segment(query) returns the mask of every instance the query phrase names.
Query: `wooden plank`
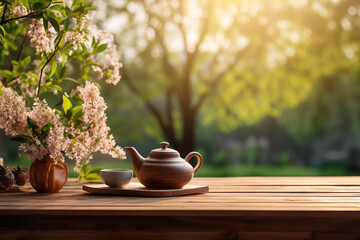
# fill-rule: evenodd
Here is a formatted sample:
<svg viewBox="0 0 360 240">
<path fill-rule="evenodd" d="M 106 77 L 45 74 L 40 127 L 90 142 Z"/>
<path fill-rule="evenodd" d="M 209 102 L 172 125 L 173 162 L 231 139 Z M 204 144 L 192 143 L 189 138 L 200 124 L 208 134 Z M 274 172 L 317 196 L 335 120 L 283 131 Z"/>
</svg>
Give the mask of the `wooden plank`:
<svg viewBox="0 0 360 240">
<path fill-rule="evenodd" d="M 87 205 L 92 207 L 105 205 L 122 206 L 140 204 L 143 206 L 152 205 L 161 203 L 161 205 L 170 205 L 177 204 L 180 206 L 185 206 L 191 204 L 191 206 L 204 203 L 209 204 L 213 204 L 215 208 L 220 204 L 231 203 L 283 203 L 356 203 L 360 203 L 360 197 L 341 197 L 343 198 L 335 197 L 285 197 L 281 196 L 277 197 L 264 197 L 266 196 L 258 197 L 226 197 L 208 198 L 192 196 L 186 198 L 176 197 L 169 197 L 160 199 L 148 198 L 117 197 L 109 198 L 99 197 L 88 200 L 86 196 L 80 198 L 76 196 L 78 198 L 74 199 L 70 198 L 61 200 L 55 199 L 52 200 L 50 205 L 54 206 L 59 205 L 69 205 L 73 206 L 80 205 Z M 25 202 L 14 201 L 14 198 L 4 198 L 1 202 L 3 206 L 23 206 Z M 49 205 L 49 199 L 39 199 L 31 203 L 31 206 L 38 206 Z"/>
<path fill-rule="evenodd" d="M 306 185 L 302 183 L 300 184 L 288 185 L 276 185 L 275 183 L 271 184 L 257 185 L 238 185 L 234 182 L 226 182 L 221 184 L 217 184 L 209 183 L 210 192 L 360 192 L 360 180 L 359 184 L 337 185 Z M 62 192 L 66 190 L 78 190 L 83 185 L 80 183 L 69 183 L 66 187 Z M 205 182 L 200 181 L 195 178 L 192 184 L 200 184 Z M 132 183 L 138 183 L 136 179 Z M 229 181 L 232 179 L 227 179 Z"/>
<path fill-rule="evenodd" d="M 235 185 L 233 186 L 246 185 L 300 185 L 304 185 L 308 186 L 315 185 L 319 186 L 322 185 L 328 185 L 353 186 L 360 186 L 360 176 L 344 176 L 324 177 L 319 177 L 225 177 L 217 178 L 199 177 L 195 177 L 191 182 L 191 184 L 209 184 L 213 186 L 219 185 L 226 186 Z M 133 180 L 136 181 L 136 179 Z"/>
<path fill-rule="evenodd" d="M 107 211 L 113 209 L 118 211 L 125 210 L 142 210 L 146 211 L 154 209 L 171 212 L 183 210 L 222 211 L 234 210 L 235 211 L 270 211 L 274 210 L 279 211 L 287 211 L 291 210 L 300 211 L 310 210 L 329 211 L 349 210 L 359 211 L 360 195 L 360 187 L 356 186 L 338 186 L 324 185 L 320 186 L 284 185 L 275 186 L 267 185 L 263 186 L 257 185 L 250 186 L 244 185 L 239 186 L 233 185 L 227 186 L 215 185 L 210 185 L 210 193 L 202 195 L 160 199 L 107 196 L 95 196 L 86 194 L 80 189 L 82 184 L 71 178 L 68 183 L 60 193 L 54 194 L 40 194 L 36 193 L 32 190 L 29 192 L 18 192 L 0 193 L 0 209 L 16 209 L 57 210 L 69 208 L 80 210 L 87 208 L 92 211 L 96 210 Z M 206 178 L 206 179 L 195 178 L 194 181 L 214 181 L 218 182 L 223 179 Z M 241 178 L 226 178 L 222 181 L 230 182 Z M 250 178 L 254 181 L 262 178 Z M 278 181 L 287 178 L 277 178 Z M 319 178 L 322 179 L 334 179 L 332 178 Z M 354 180 L 353 177 L 346 179 Z M 339 180 L 344 181 L 344 177 Z"/>
<path fill-rule="evenodd" d="M 210 198 L 243 197 L 338 197 L 339 199 L 347 197 L 360 197 L 360 193 L 355 192 L 227 192 L 208 192 L 210 193 L 196 195 L 197 198 Z M 26 193 L 22 192 L 0 193 L 0 197 L 4 199 L 9 198 L 14 198 L 14 201 L 20 197 L 26 199 L 44 199 L 44 195 L 47 198 L 53 197 L 55 199 L 69 197 L 71 198 L 76 196 L 76 199 L 80 198 L 83 194 L 85 199 L 89 199 L 85 192 L 80 194 L 78 190 L 74 191 L 69 191 L 65 190 L 55 195 L 38 194 L 34 192 L 28 192 Z M 190 196 L 184 196 L 180 198 L 187 198 Z"/>
<path fill-rule="evenodd" d="M 260 186 L 217 186 L 209 185 L 210 192 L 355 192 L 360 193 L 360 186 L 306 186 L 298 185 L 290 186 L 286 185 Z"/>
<path fill-rule="evenodd" d="M 39 231 L 24 230 L 20 231 L 6 231 L 0 234 L 2 239 L 25 239 L 50 240 L 48 239 L 57 240 L 71 239 L 74 240 L 80 240 L 87 239 L 85 240 L 98 239 L 136 239 L 159 240 L 163 239 L 182 240 L 186 239 L 189 240 L 212 240 L 224 239 L 225 232 L 219 231 L 195 232 L 163 232 L 141 231 L 135 231 L 131 232 L 127 231 L 102 231 L 88 230 L 84 231 L 78 230 L 45 231 Z"/>
<path fill-rule="evenodd" d="M 77 239 L 102 239 L 106 238 L 117 239 L 139 239 L 158 240 L 164 239 L 181 240 L 185 239 L 190 240 L 232 239 L 251 240 L 307 240 L 311 239 L 311 233 L 297 232 L 286 233 L 272 232 L 244 232 L 228 231 L 224 232 L 220 231 L 198 232 L 161 232 L 139 231 L 132 232 L 110 231 L 112 232 L 104 231 L 79 231 L 70 230 L 66 231 L 13 231 L 2 233 L 3 239 L 37 239 L 39 240 L 44 239 L 46 240 L 51 239 L 55 240 L 72 239 L 76 240 Z"/>
<path fill-rule="evenodd" d="M 356 218 L 337 217 L 336 219 L 316 216 L 302 217 L 287 215 L 283 214 L 282 216 L 221 216 L 217 217 L 199 216 L 98 216 L 76 216 L 56 215 L 50 216 L 38 215 L 6 216 L 6 220 L 0 217 L 1 226 L 0 227 L 1 232 L 27 230 L 36 232 L 44 230 L 53 231 L 87 231 L 130 232 L 187 232 L 217 232 L 244 233 L 261 232 L 265 233 L 270 232 L 282 232 L 286 233 L 295 232 L 299 233 L 316 232 L 339 232 L 360 233 L 359 227 L 360 219 Z"/>
<path fill-rule="evenodd" d="M 252 217 L 256 218 L 273 217 L 280 217 L 284 219 L 295 218 L 299 217 L 301 218 L 314 219 L 312 218 L 337 219 L 342 218 L 360 220 L 360 211 L 355 211 L 341 210 L 335 211 L 313 210 L 296 211 L 290 210 L 285 211 L 257 210 L 193 210 L 189 209 L 175 210 L 143 209 L 139 208 L 135 209 L 105 210 L 97 209 L 93 209 L 89 211 L 86 209 L 53 209 L 41 210 L 25 208 L 20 210 L 21 209 L 5 209 L 0 211 L 0 218 L 4 216 L 6 217 L 5 221 L 11 216 L 17 217 L 24 216 L 64 216 L 68 217 L 83 216 L 90 217 L 94 216 L 99 217 L 106 217 L 110 216 L 117 217 L 129 216 L 142 217 L 146 216 L 157 217 L 208 217 L 212 218 L 217 217 Z"/>
<path fill-rule="evenodd" d="M 310 185 L 308 186 L 300 185 L 254 185 L 250 186 L 246 185 L 211 185 L 211 183 L 209 187 L 211 192 L 238 192 L 236 193 L 243 192 L 258 192 L 256 193 L 263 192 L 318 192 L 316 193 L 325 192 L 330 192 L 334 193 L 337 192 L 360 193 L 360 186 L 354 186 L 346 185 L 342 186 L 336 185 L 335 186 L 329 185 Z M 73 193 L 77 192 L 81 192 L 82 183 L 68 183 L 59 193 L 73 192 Z M 36 192 L 32 189 L 28 188 L 23 191 L 28 192 Z M 2 195 L 10 194 L 12 192 L 6 193 L 3 192 Z M 137 183 L 136 181 L 133 183 Z"/>
<path fill-rule="evenodd" d="M 312 240 L 312 233 L 310 232 L 239 232 L 238 234 L 238 238 L 236 239 L 245 240 Z M 328 240 L 331 238 L 327 239 Z"/>
<path fill-rule="evenodd" d="M 360 238 L 360 233 L 353 233 L 341 232 L 335 233 L 337 232 L 333 232 L 331 233 L 314 233 L 313 239 L 316 240 L 359 240 Z"/>
<path fill-rule="evenodd" d="M 321 186 L 319 185 L 323 185 L 356 186 L 360 186 L 360 176 L 344 176 L 324 177 L 319 177 L 197 177 L 193 178 L 190 184 L 201 185 L 207 185 L 209 184 L 214 186 L 219 185 L 226 186 L 235 185 L 233 186 L 250 185 L 305 185 L 309 186 L 314 185 Z M 69 179 L 68 183 L 72 183 L 79 184 L 78 180 L 74 178 Z M 132 182 L 138 182 L 136 178 L 132 178 Z M 88 182 L 81 182 L 82 185 Z M 102 183 L 99 180 L 98 183 Z"/>
<path fill-rule="evenodd" d="M 114 237 L 118 239 L 144 238 L 149 239 L 287 239 L 340 239 L 345 240 L 360 239 L 360 177 L 265 177 L 237 177 L 235 178 L 193 178 L 192 184 L 203 185 L 210 184 L 210 193 L 180 197 L 151 198 L 135 197 L 101 196 L 88 194 L 81 190 L 82 184 L 71 178 L 60 194 L 39 194 L 26 185 L 21 192 L 12 191 L 0 194 L 0 222 L 1 238 L 9 238 L 18 239 L 23 237 L 37 239 L 69 239 L 97 239 L 107 237 Z M 138 182 L 134 178 L 133 183 Z"/>
<path fill-rule="evenodd" d="M 213 203 L 197 203 L 179 204 L 175 205 L 172 203 L 134 204 L 113 204 L 109 205 L 101 204 L 97 205 L 83 204 L 51 204 L 51 203 L 44 205 L 30 205 L 22 204 L 24 205 L 3 204 L 0 209 L 13 210 L 17 210 L 21 211 L 26 210 L 38 211 L 61 210 L 69 209 L 76 210 L 82 210 L 93 211 L 97 210 L 104 211 L 121 211 L 125 210 L 138 211 L 146 211 L 153 210 L 167 212 L 170 216 L 177 212 L 186 210 L 190 211 L 199 210 L 210 213 L 208 214 L 213 216 L 213 212 L 220 211 L 218 212 L 225 211 L 360 211 L 360 202 L 355 203 L 351 202 L 341 203 L 336 202 L 334 203 L 305 203 L 297 202 L 291 203 L 287 202 L 281 203 L 271 203 L 267 202 L 265 203 L 251 202 L 239 203 L 225 203 L 216 205 Z"/>
</svg>

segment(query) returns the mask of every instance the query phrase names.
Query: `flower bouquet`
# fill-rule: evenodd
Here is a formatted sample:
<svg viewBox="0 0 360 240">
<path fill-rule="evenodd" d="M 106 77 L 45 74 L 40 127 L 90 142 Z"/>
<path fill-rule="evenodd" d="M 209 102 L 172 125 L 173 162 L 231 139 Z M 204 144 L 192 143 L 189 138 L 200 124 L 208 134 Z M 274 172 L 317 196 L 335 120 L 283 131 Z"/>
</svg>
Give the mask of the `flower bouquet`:
<svg viewBox="0 0 360 240">
<path fill-rule="evenodd" d="M 92 153 L 98 151 L 123 160 L 126 156 L 122 148 L 116 145 L 115 141 L 106 122 L 107 118 L 105 111 L 107 107 L 93 76 L 98 80 L 104 80 L 109 84 L 116 85 L 120 80 L 120 70 L 122 66 L 116 55 L 116 47 L 112 35 L 90 24 L 90 12 L 96 10 L 90 1 L 80 0 L 69 1 L 49 0 L 20 0 L 16 1 L 4 0 L 0 2 L 0 79 L 0 128 L 5 129 L 5 134 L 13 136 L 13 140 L 21 142 L 20 149 L 23 154 L 34 160 L 29 170 L 30 183 L 38 192 L 58 192 L 66 182 L 68 175 L 67 166 L 64 162 L 64 156 L 76 161 L 75 170 L 88 163 L 92 157 Z"/>
</svg>

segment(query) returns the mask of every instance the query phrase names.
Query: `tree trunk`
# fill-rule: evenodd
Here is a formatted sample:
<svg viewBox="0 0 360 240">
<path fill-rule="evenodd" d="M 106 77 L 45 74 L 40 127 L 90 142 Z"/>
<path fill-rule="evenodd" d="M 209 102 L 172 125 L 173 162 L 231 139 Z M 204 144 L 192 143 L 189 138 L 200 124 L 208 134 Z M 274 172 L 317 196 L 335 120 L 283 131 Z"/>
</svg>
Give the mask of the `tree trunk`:
<svg viewBox="0 0 360 240">
<path fill-rule="evenodd" d="M 195 123 L 196 115 L 190 111 L 189 111 L 183 119 L 183 135 L 181 141 L 181 146 L 177 149 L 180 153 L 181 157 L 185 158 L 188 153 L 195 150 Z"/>
<path fill-rule="evenodd" d="M 185 159 L 186 155 L 192 151 L 196 151 L 195 147 L 196 137 L 195 133 L 196 125 L 196 115 L 194 114 L 192 115 L 188 115 L 186 119 L 184 117 L 183 120 L 183 135 L 180 139 L 175 136 L 173 131 L 169 128 L 163 129 L 165 128 L 161 128 L 164 137 L 164 141 L 168 141 L 171 145 L 169 147 L 179 151 L 181 157 Z"/>
</svg>

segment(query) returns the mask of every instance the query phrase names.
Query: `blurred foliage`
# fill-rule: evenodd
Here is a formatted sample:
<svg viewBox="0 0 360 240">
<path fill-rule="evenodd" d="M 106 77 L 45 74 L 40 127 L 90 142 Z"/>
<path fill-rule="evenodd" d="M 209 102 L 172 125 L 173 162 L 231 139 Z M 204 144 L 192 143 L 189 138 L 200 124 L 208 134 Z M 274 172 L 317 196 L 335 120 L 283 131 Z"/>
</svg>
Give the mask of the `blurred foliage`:
<svg viewBox="0 0 360 240">
<path fill-rule="evenodd" d="M 162 140 L 169 140 L 170 131 L 180 143 L 170 145 L 179 150 L 183 147 L 186 121 L 186 106 L 192 108 L 195 123 L 193 148 L 204 154 L 205 162 L 198 176 L 273 175 L 336 175 L 357 174 L 360 170 L 353 166 L 350 157 L 358 164 L 360 117 L 360 62 L 360 2 L 356 0 L 308 0 L 240 1 L 234 0 L 214 1 L 208 0 L 186 1 L 141 1 L 135 0 L 115 1 L 97 1 L 93 3 L 101 10 L 95 17 L 98 24 L 114 33 L 124 64 L 122 84 L 128 87 L 114 88 L 105 85 L 102 90 L 108 105 L 109 124 L 119 145 L 135 145 L 144 156 Z M 344 138 L 356 145 L 353 157 L 348 147 L 342 145 Z M 131 163 L 111 163 L 106 161 L 106 167 L 131 167 Z M 246 142 L 253 135 L 258 145 L 250 148 Z M 327 154 L 329 150 L 343 150 L 345 155 Z M 335 134 L 349 131 L 355 135 L 340 137 Z M 262 138 L 267 139 L 267 144 L 261 146 Z M 328 144 L 334 139 L 341 144 Z"/>
<path fill-rule="evenodd" d="M 291 164 L 291 155 L 287 152 L 283 152 L 279 155 L 277 165 L 280 166 L 290 166 Z"/>
<path fill-rule="evenodd" d="M 253 124 L 268 115 L 279 119 L 293 137 L 304 140 L 315 132 L 322 120 L 313 115 L 322 113 L 313 101 L 323 102 L 332 108 L 347 110 L 339 106 L 334 106 L 330 102 L 336 98 L 329 89 L 329 78 L 338 83 L 357 79 L 354 75 L 358 66 L 359 42 L 359 16 L 358 12 L 359 2 L 354 0 L 332 1 L 292 1 L 238 1 L 234 0 L 220 1 L 203 0 L 193 1 L 144 1 L 128 0 L 120 3 L 96 1 L 101 7 L 104 14 L 96 16 L 99 24 L 114 32 L 122 53 L 125 67 L 123 84 L 127 85 L 130 91 L 123 91 L 121 98 L 131 100 L 126 102 L 122 101 L 114 103 L 115 111 L 129 109 L 129 118 L 121 120 L 113 119 L 119 126 L 123 124 L 134 130 L 129 134 L 139 140 L 145 135 L 154 137 L 158 140 L 165 138 L 170 141 L 175 148 L 186 147 L 187 142 L 197 141 L 198 131 L 186 127 L 194 117 L 196 129 L 203 125 L 225 132 L 232 131 L 240 126 Z M 126 127 L 122 133 L 121 128 L 115 130 L 117 135 L 128 134 Z M 356 125 L 357 115 L 352 111 L 353 125 Z M 350 83 L 344 83 L 350 90 L 355 91 Z M 313 102 L 304 101 L 310 96 Z M 125 121 L 130 118 L 135 120 L 131 123 Z M 190 117 L 186 108 L 192 109 Z M 321 119 L 329 119 L 324 113 Z M 342 90 L 334 86 L 333 91 Z"/>
</svg>

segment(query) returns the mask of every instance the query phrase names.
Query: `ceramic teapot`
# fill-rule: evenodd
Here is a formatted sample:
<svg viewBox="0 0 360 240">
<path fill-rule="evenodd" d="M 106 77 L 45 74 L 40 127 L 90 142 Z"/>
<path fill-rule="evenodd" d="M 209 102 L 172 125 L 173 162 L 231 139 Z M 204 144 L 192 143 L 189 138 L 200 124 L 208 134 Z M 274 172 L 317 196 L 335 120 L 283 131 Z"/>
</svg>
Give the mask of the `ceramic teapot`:
<svg viewBox="0 0 360 240">
<path fill-rule="evenodd" d="M 134 169 L 139 182 L 148 188 L 159 189 L 180 189 L 190 182 L 192 178 L 200 168 L 203 160 L 201 154 L 197 152 L 191 152 L 183 159 L 181 158 L 179 153 L 176 151 L 166 147 L 170 144 L 166 142 L 161 142 L 160 144 L 162 148 L 152 150 L 149 156 L 145 159 L 132 147 L 124 147 L 131 155 Z M 197 165 L 193 168 L 188 162 L 194 155 L 198 160 Z"/>
</svg>

